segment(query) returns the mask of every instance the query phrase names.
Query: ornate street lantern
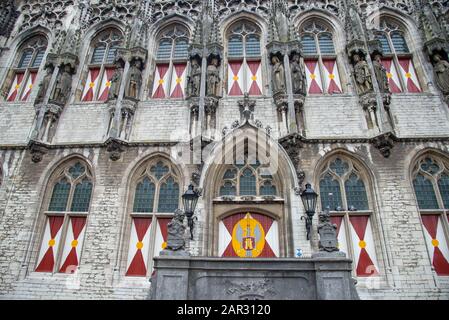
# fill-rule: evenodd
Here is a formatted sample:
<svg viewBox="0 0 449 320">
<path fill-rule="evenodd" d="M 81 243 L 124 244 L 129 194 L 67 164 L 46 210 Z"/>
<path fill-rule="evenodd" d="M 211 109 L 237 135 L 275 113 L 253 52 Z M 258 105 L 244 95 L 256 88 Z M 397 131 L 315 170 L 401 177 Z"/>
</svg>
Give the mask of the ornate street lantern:
<svg viewBox="0 0 449 320">
<path fill-rule="evenodd" d="M 185 214 L 188 220 L 188 225 L 190 229 L 191 236 L 191 240 L 193 240 L 194 218 L 193 218 L 195 210 L 199 197 L 200 196 L 198 192 L 194 190 L 194 185 L 190 184 L 187 191 L 182 196 Z"/>
<path fill-rule="evenodd" d="M 310 183 L 307 183 L 306 186 L 305 190 L 300 194 L 305 209 L 306 211 L 306 215 L 305 217 L 301 217 L 301 219 L 305 218 L 306 220 L 307 238 L 307 240 L 310 240 L 310 232 L 312 224 L 312 220 L 315 213 L 318 195 L 312 188 Z"/>
</svg>

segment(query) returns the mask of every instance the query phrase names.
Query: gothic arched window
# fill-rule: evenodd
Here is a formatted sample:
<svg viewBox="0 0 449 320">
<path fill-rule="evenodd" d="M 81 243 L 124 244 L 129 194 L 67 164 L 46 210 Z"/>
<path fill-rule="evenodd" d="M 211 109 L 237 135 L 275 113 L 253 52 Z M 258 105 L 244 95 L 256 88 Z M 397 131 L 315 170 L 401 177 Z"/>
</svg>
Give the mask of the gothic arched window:
<svg viewBox="0 0 449 320">
<path fill-rule="evenodd" d="M 188 54 L 189 35 L 187 29 L 178 24 L 167 28 L 161 33 L 158 42 L 158 49 L 156 55 L 156 66 L 155 70 L 153 88 L 151 96 L 155 99 L 172 98 L 185 98 L 186 78 Z"/>
<path fill-rule="evenodd" d="M 367 179 L 361 168 L 347 157 L 339 156 L 333 156 L 326 164 L 320 176 L 319 186 L 322 211 L 329 207 L 332 222 L 336 224 L 338 237 L 339 249 L 347 254 L 354 260 L 355 270 L 356 277 L 366 277 L 380 274 L 376 257 L 375 247 L 372 229 L 372 218 L 373 214 L 366 185 Z"/>
<path fill-rule="evenodd" d="M 227 51 L 228 67 L 228 96 L 241 96 L 247 93 L 252 96 L 261 96 L 263 91 L 262 70 L 261 62 L 262 58 L 260 29 L 255 25 L 247 21 L 243 21 L 235 24 L 231 27 L 227 35 L 228 45 Z"/>
<path fill-rule="evenodd" d="M 5 100 L 9 102 L 20 101 L 28 101 L 31 92 L 38 74 L 39 68 L 43 61 L 47 47 L 47 39 L 43 36 L 35 36 L 24 43 L 19 50 L 9 77 L 8 76 L 7 85 L 9 89 Z"/>
<path fill-rule="evenodd" d="M 329 27 L 314 21 L 306 24 L 301 29 L 301 41 L 303 48 L 304 60 L 308 85 L 308 94 L 323 94 L 321 93 L 335 94 L 342 93 L 342 86 L 338 69 L 336 52 L 333 40 L 333 35 Z"/>
<path fill-rule="evenodd" d="M 233 165 L 227 167 L 222 177 L 222 182 L 219 188 L 218 193 L 219 196 L 278 196 L 278 190 L 276 184 L 272 175 L 267 170 L 269 169 L 257 164 L 247 164 L 245 165 Z"/>
<path fill-rule="evenodd" d="M 107 100 L 111 83 L 110 81 L 114 73 L 115 69 L 114 61 L 116 57 L 118 49 L 123 43 L 123 36 L 117 29 L 107 29 L 94 38 L 92 42 L 90 53 L 88 57 L 88 73 L 81 99 L 83 102 L 98 101 L 105 101 Z"/>
<path fill-rule="evenodd" d="M 78 267 L 82 250 L 87 217 L 90 208 L 91 196 L 93 188 L 92 175 L 87 165 L 81 160 L 75 159 L 67 163 L 55 171 L 50 180 L 49 193 L 47 197 L 45 215 L 46 216 L 45 227 L 40 249 L 36 268 L 35 272 L 49 272 L 74 273 Z"/>
<path fill-rule="evenodd" d="M 130 198 L 131 202 L 130 217 L 131 215 L 131 230 L 129 244 L 128 256 L 126 266 L 126 276 L 146 276 L 152 269 L 152 260 L 153 256 L 158 256 L 160 251 L 164 249 L 166 245 L 167 235 L 167 225 L 171 220 L 174 212 L 179 208 L 180 200 L 180 179 L 173 165 L 165 159 L 157 158 L 147 162 L 137 171 L 137 175 L 133 181 L 133 191 Z"/>
<path fill-rule="evenodd" d="M 421 215 L 425 237 L 432 261 L 432 264 L 437 274 L 441 276 L 449 276 L 449 245 L 448 241 L 449 219 L 449 163 L 440 158 L 429 155 L 425 155 L 419 159 L 413 171 L 413 184 L 416 197 Z"/>
<path fill-rule="evenodd" d="M 376 33 L 377 38 L 380 40 L 383 51 L 382 65 L 386 68 L 389 85 L 392 93 L 411 92 L 417 93 L 422 91 L 413 62 L 413 56 L 410 51 L 406 41 L 404 32 L 397 23 L 382 18 L 379 28 Z"/>
</svg>

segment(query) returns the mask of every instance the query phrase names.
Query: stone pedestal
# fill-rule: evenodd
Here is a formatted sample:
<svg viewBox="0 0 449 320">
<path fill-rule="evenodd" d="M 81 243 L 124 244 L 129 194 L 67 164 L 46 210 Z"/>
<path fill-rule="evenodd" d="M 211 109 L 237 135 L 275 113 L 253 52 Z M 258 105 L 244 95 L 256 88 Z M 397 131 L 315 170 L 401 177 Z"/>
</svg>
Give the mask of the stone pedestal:
<svg viewBox="0 0 449 320">
<path fill-rule="evenodd" d="M 154 258 L 155 264 L 155 271 L 151 280 L 150 299 L 159 300 L 263 300 L 267 299 L 310 300 L 344 300 L 359 299 L 351 275 L 351 260 L 337 255 L 320 256 L 307 259 L 284 258 L 268 259 L 214 258 L 202 257 L 161 256 Z"/>
</svg>

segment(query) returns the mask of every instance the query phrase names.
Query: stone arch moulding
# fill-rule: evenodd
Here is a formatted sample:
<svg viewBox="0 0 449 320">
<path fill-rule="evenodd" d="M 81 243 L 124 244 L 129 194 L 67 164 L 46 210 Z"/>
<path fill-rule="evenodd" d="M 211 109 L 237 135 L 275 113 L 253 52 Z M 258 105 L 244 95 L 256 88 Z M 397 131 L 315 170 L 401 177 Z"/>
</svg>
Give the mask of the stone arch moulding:
<svg viewBox="0 0 449 320">
<path fill-rule="evenodd" d="M 207 214 L 203 217 L 206 227 L 203 232 L 203 254 L 208 255 L 217 255 L 218 235 L 218 226 L 219 218 L 238 211 L 242 212 L 250 208 L 255 209 L 272 217 L 276 217 L 282 221 L 279 227 L 280 256 L 290 256 L 291 254 L 293 239 L 286 235 L 291 235 L 292 223 L 292 202 L 299 201 L 294 194 L 294 188 L 298 185 L 298 180 L 294 166 L 284 149 L 275 141 L 268 137 L 268 142 L 271 147 L 275 146 L 278 151 L 278 163 L 277 179 L 280 183 L 278 190 L 279 199 L 272 202 L 257 204 L 251 201 L 240 203 L 231 201 L 229 205 L 219 204 L 219 205 L 228 207 L 219 213 L 216 209 L 217 203 L 214 201 L 217 189 L 221 181 L 220 173 L 222 173 L 224 165 L 221 160 L 215 161 L 223 157 L 228 158 L 223 150 L 224 146 L 223 140 L 213 146 L 207 154 L 211 154 L 205 161 L 200 180 L 199 186 L 203 191 L 202 201 L 204 206 L 203 211 Z M 229 143 L 233 141 L 235 130 L 223 139 Z M 244 126 L 244 129 L 254 130 L 254 128 Z M 264 146 L 259 151 L 266 151 Z M 240 140 L 241 135 L 237 135 Z M 234 206 L 232 209 L 230 205 Z"/>
</svg>

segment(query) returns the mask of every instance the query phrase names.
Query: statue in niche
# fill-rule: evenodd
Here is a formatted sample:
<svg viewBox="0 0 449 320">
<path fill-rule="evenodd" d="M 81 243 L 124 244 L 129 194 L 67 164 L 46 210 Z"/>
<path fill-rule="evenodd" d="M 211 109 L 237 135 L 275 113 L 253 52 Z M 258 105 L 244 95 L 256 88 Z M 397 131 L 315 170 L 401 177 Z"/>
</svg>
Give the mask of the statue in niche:
<svg viewBox="0 0 449 320">
<path fill-rule="evenodd" d="M 300 59 L 300 55 L 296 53 L 295 53 L 290 64 L 292 77 L 293 93 L 296 94 L 306 94 L 306 79 L 305 70 L 303 64 L 301 64 Z"/>
<path fill-rule="evenodd" d="M 285 77 L 284 67 L 277 56 L 273 56 L 272 59 L 272 73 L 273 89 L 273 93 L 286 92 Z"/>
<path fill-rule="evenodd" d="M 71 90 L 72 78 L 72 69 L 70 65 L 66 63 L 63 67 L 58 75 L 56 82 L 54 91 L 53 96 L 51 100 L 58 104 L 64 105 L 67 101 L 70 95 Z"/>
<path fill-rule="evenodd" d="M 142 63 L 140 59 L 135 59 L 133 61 L 129 71 L 129 79 L 128 84 L 126 90 L 126 96 L 130 98 L 138 99 L 140 95 L 140 91 L 142 86 Z"/>
<path fill-rule="evenodd" d="M 368 93 L 373 91 L 373 87 L 371 75 L 369 67 L 366 61 L 358 54 L 353 54 L 354 72 L 354 77 L 356 81 L 357 90 L 359 94 L 363 94 Z"/>
<path fill-rule="evenodd" d="M 441 90 L 442 90 L 444 94 L 449 94 L 449 62 L 443 59 L 441 55 L 437 53 L 435 53 L 432 58 L 434 65 L 435 79 L 436 83 Z"/>
<path fill-rule="evenodd" d="M 199 97 L 200 93 L 201 75 L 201 67 L 199 64 L 197 59 L 192 59 L 191 64 L 190 74 L 188 82 L 189 90 L 189 95 L 193 97 Z"/>
<path fill-rule="evenodd" d="M 47 72 L 43 78 L 39 86 L 39 90 L 35 101 L 36 104 L 43 103 L 49 86 L 50 84 L 54 69 L 53 65 L 49 63 L 46 67 L 46 72 Z"/>
<path fill-rule="evenodd" d="M 121 84 L 123 75 L 123 67 L 121 62 L 117 60 L 116 64 L 116 68 L 113 75 L 112 76 L 111 81 L 110 79 L 111 84 L 108 95 L 108 100 L 113 100 L 118 98 Z"/>
<path fill-rule="evenodd" d="M 170 223 L 167 226 L 168 232 L 167 241 L 167 245 L 166 250 L 175 251 L 185 250 L 185 241 L 184 237 L 186 228 L 184 225 L 184 213 L 179 209 L 175 211 L 174 216 Z"/>
<path fill-rule="evenodd" d="M 207 69 L 207 95 L 212 96 L 219 96 L 219 88 L 221 79 L 220 78 L 220 74 L 218 66 L 218 59 L 216 58 L 212 58 L 211 62 Z"/>
<path fill-rule="evenodd" d="M 380 54 L 375 54 L 374 58 L 373 63 L 374 70 L 378 84 L 380 92 L 383 93 L 390 93 L 390 90 L 388 81 L 387 72 L 386 68 L 382 65 L 381 56 Z"/>
</svg>

